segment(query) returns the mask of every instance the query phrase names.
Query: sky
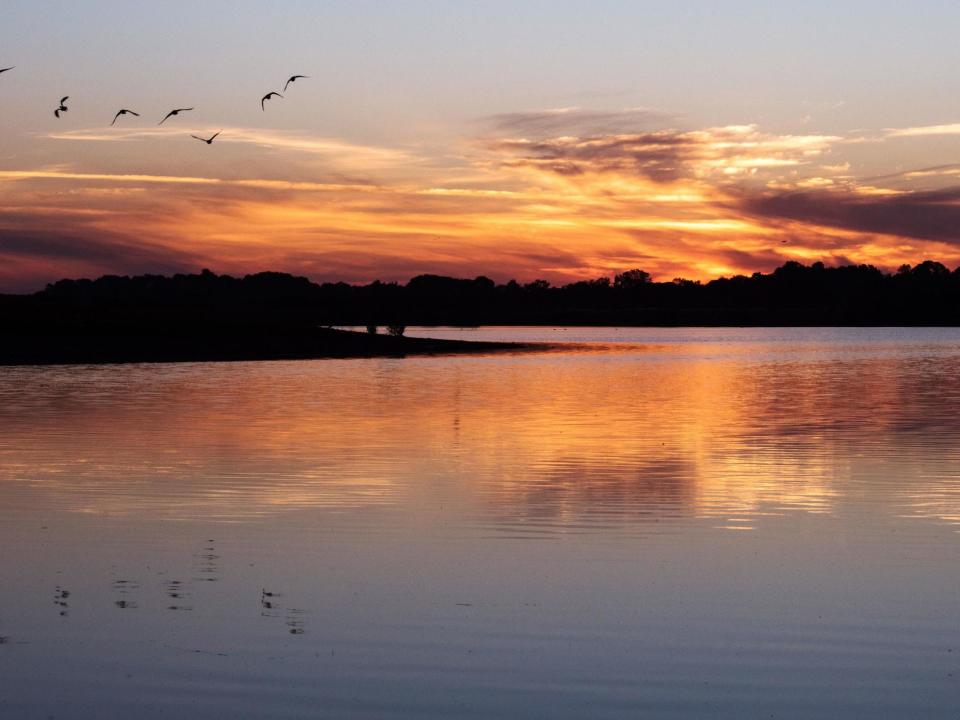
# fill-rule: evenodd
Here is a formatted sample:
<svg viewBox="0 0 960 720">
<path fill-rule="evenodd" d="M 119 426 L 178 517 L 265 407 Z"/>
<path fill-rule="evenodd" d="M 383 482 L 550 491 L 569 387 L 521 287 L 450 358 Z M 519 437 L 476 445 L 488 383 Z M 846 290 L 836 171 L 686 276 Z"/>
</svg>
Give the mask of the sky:
<svg viewBox="0 0 960 720">
<path fill-rule="evenodd" d="M 0 76 L 0 292 L 32 292 L 61 277 L 211 271 L 236 274 L 278 269 L 323 281 L 406 280 L 420 272 L 563 283 L 642 267 L 658 280 L 697 279 L 770 270 L 785 262 L 869 263 L 887 270 L 929 259 L 960 266 L 960 71 L 960 4 L 941 2 L 646 2 L 232 1 L 141 3 L 94 0 L 70 2 L 6 0 L 0 8 L 0 67 L 17 66 Z M 309 75 L 261 109 L 260 98 L 294 74 Z M 109 125 L 120 107 L 140 112 Z M 195 108 L 158 125 L 175 106 Z M 69 110 L 58 119 L 52 113 L 65 94 Z M 210 146 L 192 139 L 223 131 Z"/>
</svg>

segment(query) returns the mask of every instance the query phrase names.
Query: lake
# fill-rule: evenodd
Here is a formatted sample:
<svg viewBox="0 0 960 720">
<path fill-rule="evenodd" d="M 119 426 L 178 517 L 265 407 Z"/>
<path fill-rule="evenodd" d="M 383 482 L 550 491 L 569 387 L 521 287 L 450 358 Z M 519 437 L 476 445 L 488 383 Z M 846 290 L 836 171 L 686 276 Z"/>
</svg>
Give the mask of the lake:
<svg viewBox="0 0 960 720">
<path fill-rule="evenodd" d="M 475 356 L 242 363 L 0 368 L 0 716 L 7 718 L 731 718 L 957 718 L 960 697 L 960 329 L 813 329 L 415 328 L 409 335 L 570 342 L 568 350 Z"/>
</svg>

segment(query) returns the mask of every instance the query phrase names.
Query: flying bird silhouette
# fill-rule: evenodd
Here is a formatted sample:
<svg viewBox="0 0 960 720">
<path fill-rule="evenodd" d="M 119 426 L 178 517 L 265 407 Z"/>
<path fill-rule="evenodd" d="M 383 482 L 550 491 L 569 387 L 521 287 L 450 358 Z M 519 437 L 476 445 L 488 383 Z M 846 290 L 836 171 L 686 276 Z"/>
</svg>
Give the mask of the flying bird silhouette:
<svg viewBox="0 0 960 720">
<path fill-rule="evenodd" d="M 298 79 L 308 79 L 310 76 L 300 75 L 292 75 L 286 82 L 284 88 L 284 92 L 286 92 L 289 85 L 294 82 Z"/>
<path fill-rule="evenodd" d="M 282 98 L 284 97 L 279 92 L 271 91 L 262 97 L 261 102 L 262 110 L 265 110 L 265 102 L 270 99 L 274 96 Z"/>
<path fill-rule="evenodd" d="M 54 110 L 55 117 L 60 118 L 60 113 L 69 111 L 65 104 L 66 100 L 68 100 L 70 96 L 65 96 L 60 100 L 59 107 Z"/>
<path fill-rule="evenodd" d="M 195 135 L 190 136 L 194 138 L 209 145 L 211 145 L 214 140 L 218 135 L 222 133 L 222 129 L 213 135 L 208 139 L 203 138 Z"/>
<path fill-rule="evenodd" d="M 116 114 L 111 124 L 112 127 L 115 124 L 118 118 L 122 115 L 130 114 L 139 118 L 140 114 L 131 110 L 127 109 L 120 109 Z"/>
<path fill-rule="evenodd" d="M 162 124 L 168 119 L 173 116 L 177 116 L 181 112 L 190 111 L 195 108 L 191 107 L 189 108 L 180 108 L 172 110 L 157 124 Z"/>
<path fill-rule="evenodd" d="M 0 74 L 7 72 L 15 68 L 17 66 L 9 66 L 11 67 L 4 68 L 0 68 Z"/>
</svg>

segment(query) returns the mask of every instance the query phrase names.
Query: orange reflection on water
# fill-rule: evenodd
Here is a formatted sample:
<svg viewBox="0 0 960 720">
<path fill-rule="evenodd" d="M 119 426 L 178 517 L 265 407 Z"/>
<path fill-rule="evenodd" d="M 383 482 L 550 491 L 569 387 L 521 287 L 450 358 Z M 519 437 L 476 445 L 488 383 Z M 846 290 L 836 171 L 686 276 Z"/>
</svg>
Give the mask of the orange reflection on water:
<svg viewBox="0 0 960 720">
<path fill-rule="evenodd" d="M 941 372 L 937 359 L 918 361 L 852 345 L 838 355 L 834 345 L 690 344 L 634 345 L 610 351 L 392 360 L 9 369 L 0 384 L 6 433 L 0 444 L 0 498 L 26 508 L 90 513 L 237 520 L 319 508 L 343 510 L 377 506 L 403 507 L 415 523 L 445 512 L 465 513 L 499 527 L 539 529 L 580 528 L 615 523 L 704 518 L 716 527 L 744 530 L 788 513 L 835 513 L 844 503 L 905 503 L 897 457 L 936 457 L 935 470 L 953 456 L 941 446 L 957 433 L 956 420 L 944 413 L 943 397 L 957 392 L 957 380 L 940 381 L 936 399 L 926 391 L 930 373 Z M 945 487 L 921 512 L 956 521 L 955 472 L 909 478 L 913 495 Z M 940 431 L 924 436 L 921 429 L 933 422 Z"/>
</svg>

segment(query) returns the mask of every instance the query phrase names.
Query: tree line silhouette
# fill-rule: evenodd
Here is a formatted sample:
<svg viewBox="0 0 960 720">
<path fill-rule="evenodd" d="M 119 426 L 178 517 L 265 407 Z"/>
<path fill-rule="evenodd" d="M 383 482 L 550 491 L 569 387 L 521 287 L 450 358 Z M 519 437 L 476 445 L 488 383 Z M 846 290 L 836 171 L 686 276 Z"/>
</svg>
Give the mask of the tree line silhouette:
<svg viewBox="0 0 960 720">
<path fill-rule="evenodd" d="M 0 327 L 7 329 L 73 328 L 123 331 L 131 327 L 159 330 L 199 326 L 205 328 L 285 328 L 322 325 L 437 325 L 536 324 L 701 325 L 960 325 L 960 268 L 951 271 L 939 262 L 927 261 L 889 274 L 869 265 L 831 267 L 788 262 L 772 272 L 716 279 L 705 283 L 680 279 L 657 283 L 642 269 L 556 287 L 543 280 L 522 284 L 515 281 L 499 284 L 486 277 L 466 279 L 421 274 L 404 284 L 375 281 L 369 284 L 319 283 L 285 273 L 263 272 L 237 278 L 204 270 L 201 274 L 108 276 L 93 280 L 61 280 L 32 295 L 0 295 Z"/>
<path fill-rule="evenodd" d="M 419 325 L 558 324 L 682 325 L 686 324 L 787 325 L 903 325 L 960 324 L 960 268 L 951 271 L 939 262 L 927 261 L 889 274 L 869 265 L 828 266 L 788 262 L 772 272 L 716 279 L 705 283 L 681 279 L 657 283 L 643 270 L 631 270 L 618 275 L 555 286 L 546 281 L 495 283 L 487 277 L 464 279 L 421 274 L 404 284 L 375 281 L 369 284 L 319 283 L 285 273 L 263 272 L 237 278 L 204 270 L 201 274 L 181 275 L 104 276 L 96 280 L 61 280 L 32 295 L 0 295 L 0 315 L 5 326 L 30 319 L 62 322 L 105 323 L 180 317 L 181 321 L 200 322 L 213 318 L 226 323 L 281 325 L 293 324 L 356 325 L 402 323 Z"/>
</svg>

